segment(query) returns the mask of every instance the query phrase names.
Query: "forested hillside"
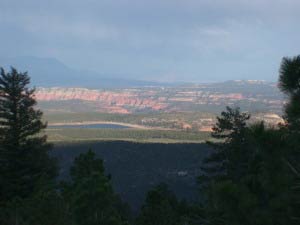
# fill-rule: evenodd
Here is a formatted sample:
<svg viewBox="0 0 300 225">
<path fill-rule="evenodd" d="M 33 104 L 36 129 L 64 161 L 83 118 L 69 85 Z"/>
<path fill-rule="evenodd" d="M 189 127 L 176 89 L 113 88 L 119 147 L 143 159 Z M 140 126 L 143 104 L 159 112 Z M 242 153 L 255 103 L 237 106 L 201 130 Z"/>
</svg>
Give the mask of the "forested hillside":
<svg viewBox="0 0 300 225">
<path fill-rule="evenodd" d="M 69 170 L 75 157 L 82 153 L 87 152 L 88 149 L 93 149 L 97 157 L 102 158 L 106 169 L 106 173 L 111 175 L 113 187 L 121 196 L 123 200 L 129 203 L 135 213 L 138 212 L 147 192 L 155 186 L 163 182 L 169 185 L 171 190 L 175 192 L 178 197 L 190 201 L 194 201 L 201 198 L 198 194 L 198 186 L 195 178 L 201 175 L 201 170 L 202 160 L 209 154 L 209 147 L 205 144 L 160 144 L 140 143 L 120 141 L 111 141 L 107 142 L 93 142 L 69 144 L 61 144 L 55 145 L 52 155 L 59 159 L 60 171 L 60 179 L 67 179 L 69 176 Z"/>
</svg>

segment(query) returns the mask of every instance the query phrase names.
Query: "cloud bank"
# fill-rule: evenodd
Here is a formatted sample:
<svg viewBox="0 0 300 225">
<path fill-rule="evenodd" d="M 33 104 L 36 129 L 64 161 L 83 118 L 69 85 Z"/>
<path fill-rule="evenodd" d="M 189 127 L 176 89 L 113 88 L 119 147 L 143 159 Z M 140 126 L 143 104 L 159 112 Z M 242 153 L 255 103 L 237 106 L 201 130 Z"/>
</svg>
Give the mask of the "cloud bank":
<svg viewBox="0 0 300 225">
<path fill-rule="evenodd" d="M 126 77 L 152 80 L 183 81 L 212 81 L 232 79 L 255 79 L 276 80 L 278 67 L 282 57 L 295 55 L 300 53 L 299 41 L 300 37 L 299 20 L 300 1 L 296 0 L 153 0 L 71 0 L 54 0 L 50 1 L 36 0 L 17 1 L 13 0 L 0 0 L 0 57 L 14 57 L 26 55 L 57 58 L 69 66 L 81 69 L 86 68 L 100 72 Z"/>
</svg>

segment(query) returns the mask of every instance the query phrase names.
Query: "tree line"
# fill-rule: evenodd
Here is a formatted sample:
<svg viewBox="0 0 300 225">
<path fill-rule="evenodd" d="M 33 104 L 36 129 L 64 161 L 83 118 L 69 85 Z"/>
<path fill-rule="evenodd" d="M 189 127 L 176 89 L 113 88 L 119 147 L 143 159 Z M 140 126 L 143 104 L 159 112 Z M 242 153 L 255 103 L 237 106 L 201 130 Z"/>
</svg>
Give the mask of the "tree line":
<svg viewBox="0 0 300 225">
<path fill-rule="evenodd" d="M 96 157 L 92 150 L 79 155 L 74 161 L 70 171 L 70 179 L 61 182 L 57 179 L 59 168 L 56 160 L 48 155 L 52 147 L 48 142 L 44 130 L 48 124 L 42 122 L 42 112 L 35 107 L 34 88 L 30 88 L 30 79 L 27 73 L 22 73 L 13 68 L 8 73 L 1 68 L 0 81 L 0 224 L 7 225 L 123 225 L 127 224 L 142 225 L 266 225 L 300 225 L 300 56 L 283 58 L 280 68 L 279 88 L 286 96 L 287 102 L 284 108 L 284 123 L 271 127 L 262 122 L 251 124 L 249 120 L 251 115 L 236 108 L 227 107 L 218 118 L 211 135 L 219 141 L 207 142 L 213 149 L 209 157 L 205 159 L 201 168 L 203 173 L 198 179 L 199 193 L 203 198 L 201 202 L 190 203 L 177 199 L 165 184 L 160 184 L 148 192 L 138 215 L 133 217 L 128 206 L 113 190 L 110 176 L 106 175 L 102 160 Z"/>
</svg>

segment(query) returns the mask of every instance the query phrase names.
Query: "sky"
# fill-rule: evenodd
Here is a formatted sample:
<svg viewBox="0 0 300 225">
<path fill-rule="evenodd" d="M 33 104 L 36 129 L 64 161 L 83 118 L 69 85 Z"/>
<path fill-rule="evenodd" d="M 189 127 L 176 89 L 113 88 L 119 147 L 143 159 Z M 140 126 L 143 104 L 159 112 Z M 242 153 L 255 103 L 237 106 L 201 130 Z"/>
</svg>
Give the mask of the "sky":
<svg viewBox="0 0 300 225">
<path fill-rule="evenodd" d="M 72 68 L 83 70 L 87 69 L 112 76 L 127 78 L 173 82 L 178 81 L 196 82 L 219 81 L 238 79 L 255 79 L 271 81 L 276 81 L 281 60 L 285 56 L 294 56 L 300 54 L 300 0 L 163 0 L 9 0 L 0 0 L 0 57 L 16 57 L 23 56 L 48 57 L 55 58 Z"/>
</svg>

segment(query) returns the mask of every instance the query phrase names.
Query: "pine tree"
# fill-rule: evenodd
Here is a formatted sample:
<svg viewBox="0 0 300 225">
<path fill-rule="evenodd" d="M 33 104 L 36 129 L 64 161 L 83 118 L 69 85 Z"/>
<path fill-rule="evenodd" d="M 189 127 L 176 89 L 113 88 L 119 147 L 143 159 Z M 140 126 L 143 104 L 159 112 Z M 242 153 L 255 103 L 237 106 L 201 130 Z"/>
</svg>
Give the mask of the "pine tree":
<svg viewBox="0 0 300 225">
<path fill-rule="evenodd" d="M 213 131 L 211 135 L 214 139 L 219 140 L 216 142 L 207 142 L 213 149 L 212 154 L 204 161 L 204 165 L 202 168 L 204 175 L 201 177 L 203 181 L 210 181 L 214 179 L 219 179 L 229 177 L 234 178 L 238 180 L 242 175 L 245 171 L 245 164 L 244 160 L 246 160 L 247 154 L 245 146 L 247 145 L 245 138 L 245 134 L 247 131 L 247 122 L 250 118 L 250 114 L 241 112 L 239 108 L 234 108 L 226 107 L 226 111 L 223 111 L 220 116 L 217 117 L 217 122 L 213 128 Z M 237 171 L 236 167 L 241 167 Z"/>
<path fill-rule="evenodd" d="M 285 107 L 285 118 L 288 125 L 290 129 L 294 129 L 300 131 L 300 94 L 300 55 L 292 58 L 287 57 L 283 58 L 280 69 L 279 82 L 279 87 L 282 92 L 288 96 L 289 100 Z"/>
<path fill-rule="evenodd" d="M 125 224 L 126 219 L 119 208 L 120 202 L 117 195 L 115 195 L 110 182 L 110 178 L 104 174 L 104 168 L 102 160 L 96 158 L 95 153 L 90 150 L 87 153 L 81 154 L 76 158 L 70 172 L 72 182 L 64 185 L 64 195 L 66 200 L 70 205 L 72 217 L 74 222 L 79 225 L 118 225 Z"/>
<path fill-rule="evenodd" d="M 0 81 L 0 184 L 0 202 L 4 203 L 18 198 L 22 199 L 31 196 L 38 188 L 43 183 L 53 180 L 57 173 L 55 161 L 48 154 L 51 147 L 46 141 L 48 137 L 42 133 L 46 127 L 46 123 L 42 122 L 42 111 L 35 109 L 36 101 L 34 97 L 35 89 L 29 87 L 30 79 L 27 73 L 19 73 L 15 68 L 11 68 L 10 73 L 1 68 Z"/>
<path fill-rule="evenodd" d="M 142 207 L 140 215 L 138 216 L 136 224 L 139 225 L 150 225 L 154 224 L 159 225 L 176 225 L 182 223 L 181 219 L 181 215 L 179 215 L 179 203 L 176 197 L 168 188 L 166 184 L 160 184 L 148 192 L 146 198 L 145 203 Z"/>
<path fill-rule="evenodd" d="M 285 139 L 285 130 L 267 128 L 263 122 L 250 125 L 245 122 L 250 116 L 242 116 L 239 110 L 226 110 L 219 119 L 214 129 L 213 136 L 224 140 L 212 145 L 216 148 L 214 153 L 207 159 L 204 168 L 206 183 L 202 189 L 206 194 L 206 200 L 207 224 L 230 224 L 234 225 L 245 224 L 254 225 L 258 224 L 273 225 L 296 224 L 291 216 L 293 198 L 293 194 L 290 187 L 293 177 L 288 172 L 288 167 L 283 160 L 288 153 L 287 148 L 287 143 Z"/>
<path fill-rule="evenodd" d="M 288 144 L 287 153 L 284 158 L 284 162 L 290 168 L 290 173 L 294 175 L 295 181 L 291 185 L 292 189 L 294 192 L 294 202 L 293 200 L 294 212 L 293 219 L 300 224 L 300 218 L 299 214 L 300 208 L 300 55 L 291 58 L 287 57 L 283 58 L 280 69 L 279 83 L 279 87 L 283 93 L 288 97 L 288 101 L 284 108 L 285 115 L 284 116 L 285 122 L 285 126 L 281 126 L 286 132 L 285 138 Z"/>
</svg>

